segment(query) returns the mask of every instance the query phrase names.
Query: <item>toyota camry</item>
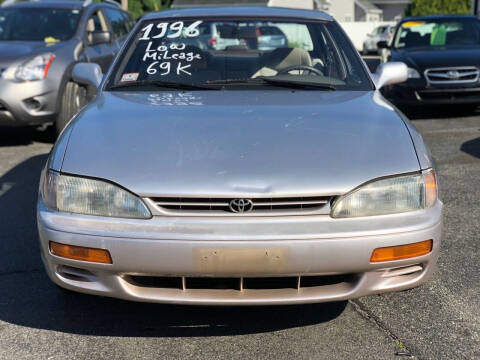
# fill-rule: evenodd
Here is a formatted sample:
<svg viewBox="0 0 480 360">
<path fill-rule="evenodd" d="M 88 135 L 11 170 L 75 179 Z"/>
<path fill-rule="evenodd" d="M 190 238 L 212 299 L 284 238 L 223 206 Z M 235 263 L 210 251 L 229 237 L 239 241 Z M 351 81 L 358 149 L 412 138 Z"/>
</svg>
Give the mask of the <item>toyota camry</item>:
<svg viewBox="0 0 480 360">
<path fill-rule="evenodd" d="M 63 288 L 80 292 L 137 301 L 217 305 L 285 304 L 333 301 L 416 287 L 431 277 L 439 252 L 442 227 L 442 203 L 438 196 L 436 174 L 428 151 L 414 126 L 379 93 L 382 87 L 407 80 L 409 71 L 404 63 L 385 63 L 372 76 L 337 22 L 325 13 L 288 9 L 238 7 L 176 10 L 150 14 L 139 21 L 106 75 L 95 63 L 78 63 L 72 71 L 75 82 L 99 90 L 93 101 L 71 120 L 57 141 L 42 174 L 38 204 L 38 224 L 42 258 L 51 281 Z M 259 27 L 277 27 L 288 39 L 264 50 L 254 45 Z M 201 45 L 202 30 L 214 23 L 222 39 L 230 39 L 232 44 L 220 49 Z"/>
</svg>

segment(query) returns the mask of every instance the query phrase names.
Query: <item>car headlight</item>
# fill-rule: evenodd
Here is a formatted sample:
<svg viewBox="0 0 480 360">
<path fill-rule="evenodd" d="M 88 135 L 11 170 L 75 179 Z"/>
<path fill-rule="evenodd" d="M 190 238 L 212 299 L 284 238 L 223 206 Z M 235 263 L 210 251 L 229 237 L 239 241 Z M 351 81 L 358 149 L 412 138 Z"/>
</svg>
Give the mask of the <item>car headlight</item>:
<svg viewBox="0 0 480 360">
<path fill-rule="evenodd" d="M 420 73 L 416 70 L 416 69 L 408 67 L 408 78 L 411 79 L 420 79 L 421 77 Z"/>
<path fill-rule="evenodd" d="M 50 67 L 55 58 L 55 54 L 50 53 L 39 55 L 19 66 L 15 74 L 16 79 L 22 81 L 27 81 L 40 80 L 46 78 Z"/>
<path fill-rule="evenodd" d="M 376 180 L 363 185 L 336 200 L 332 207 L 331 216 L 335 218 L 344 218 L 392 214 L 401 213 L 423 209 L 432 206 L 437 199 L 437 185 L 435 173 L 432 169 L 426 172 L 415 174 L 398 176 Z"/>
<path fill-rule="evenodd" d="M 44 203 L 48 208 L 64 212 L 100 216 L 125 218 L 148 219 L 152 217 L 151 213 L 142 200 L 135 195 L 115 185 L 104 181 L 93 179 L 74 176 L 63 175 L 53 171 L 47 170 L 42 180 L 40 190 L 42 199 Z"/>
</svg>

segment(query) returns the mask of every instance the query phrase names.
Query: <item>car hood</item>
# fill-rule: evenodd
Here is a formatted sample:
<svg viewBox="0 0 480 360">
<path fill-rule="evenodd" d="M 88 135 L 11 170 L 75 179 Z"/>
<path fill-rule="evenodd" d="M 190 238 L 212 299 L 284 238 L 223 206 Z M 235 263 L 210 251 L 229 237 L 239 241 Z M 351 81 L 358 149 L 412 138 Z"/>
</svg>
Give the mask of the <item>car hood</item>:
<svg viewBox="0 0 480 360">
<path fill-rule="evenodd" d="M 411 138 L 405 124 L 395 112 L 385 104 L 377 100 L 378 93 L 364 92 L 280 91 L 244 91 L 142 92 L 104 92 L 80 114 L 72 124 L 73 128 L 63 162 L 62 172 L 88 176 L 110 180 L 142 196 L 269 196 L 336 195 L 344 193 L 373 178 L 419 170 L 419 164 Z"/>
<path fill-rule="evenodd" d="M 409 66 L 417 69 L 423 71 L 429 68 L 459 67 L 466 66 L 475 66 L 480 67 L 480 48 L 473 48 L 451 49 L 426 50 L 420 48 L 407 51 L 396 51 L 392 56 L 392 61 L 403 61 Z"/>
<path fill-rule="evenodd" d="M 32 42 L 16 41 L 0 41 L 0 66 L 7 66 L 11 63 L 20 59 L 26 58 L 25 59 L 44 52 L 50 52 L 55 51 L 59 47 L 63 45 L 63 43 L 49 44 L 39 41 Z"/>
</svg>

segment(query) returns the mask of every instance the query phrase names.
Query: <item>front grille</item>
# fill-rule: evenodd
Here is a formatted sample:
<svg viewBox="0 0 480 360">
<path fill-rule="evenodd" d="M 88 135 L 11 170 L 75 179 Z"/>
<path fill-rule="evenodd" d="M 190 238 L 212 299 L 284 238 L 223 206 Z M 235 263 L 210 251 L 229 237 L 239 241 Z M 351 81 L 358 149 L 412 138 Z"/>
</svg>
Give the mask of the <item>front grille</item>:
<svg viewBox="0 0 480 360">
<path fill-rule="evenodd" d="M 423 100 L 470 100 L 474 101 L 479 99 L 480 93 L 480 88 L 476 89 L 472 89 L 466 88 L 468 89 L 439 89 L 435 91 L 432 90 L 418 91 L 418 97 Z"/>
<path fill-rule="evenodd" d="M 264 198 L 239 199 L 227 198 L 179 198 L 164 197 L 160 198 L 151 198 L 157 207 L 164 211 L 169 212 L 215 213 L 240 214 L 246 215 L 271 214 L 276 212 L 283 214 L 292 212 L 296 213 L 315 212 L 324 209 L 330 203 L 331 197 L 298 197 Z"/>
<path fill-rule="evenodd" d="M 358 275 L 352 274 L 344 274 L 340 275 L 298 276 L 276 277 L 214 278 L 210 277 L 168 277 L 146 276 L 126 276 L 124 279 L 132 285 L 140 287 L 164 289 L 193 290 L 234 290 L 238 291 L 251 290 L 261 290 L 292 289 L 301 290 L 302 288 L 321 287 L 334 285 L 338 285 L 343 283 L 354 284 L 358 279 Z"/>
<path fill-rule="evenodd" d="M 429 69 L 425 71 L 425 75 L 427 80 L 430 84 L 451 84 L 474 83 L 479 80 L 480 72 L 478 68 L 474 67 L 457 67 L 455 68 L 441 68 Z"/>
</svg>

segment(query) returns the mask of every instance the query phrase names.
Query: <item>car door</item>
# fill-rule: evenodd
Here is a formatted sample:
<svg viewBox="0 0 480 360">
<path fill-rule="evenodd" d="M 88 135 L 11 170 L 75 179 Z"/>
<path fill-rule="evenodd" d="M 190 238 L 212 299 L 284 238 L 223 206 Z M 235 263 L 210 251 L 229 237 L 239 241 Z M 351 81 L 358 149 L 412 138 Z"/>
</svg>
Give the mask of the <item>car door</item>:
<svg viewBox="0 0 480 360">
<path fill-rule="evenodd" d="M 384 26 L 380 27 L 379 27 L 376 35 L 374 38 L 374 43 L 373 41 L 372 47 L 373 49 L 378 50 L 378 46 L 377 45 L 379 41 L 385 40 L 385 35 L 386 27 Z"/>
<path fill-rule="evenodd" d="M 364 43 L 366 47 L 366 49 L 370 51 L 372 48 L 372 40 L 375 35 L 376 30 L 375 28 L 372 32 L 367 34 L 367 37 Z"/>
<path fill-rule="evenodd" d="M 369 50 L 375 50 L 376 48 L 376 46 L 375 46 L 378 40 L 379 27 L 375 28 L 371 35 L 371 36 L 369 39 L 369 45 L 368 43 Z"/>
<path fill-rule="evenodd" d="M 88 19 L 85 31 L 86 43 L 85 55 L 88 61 L 98 63 L 104 72 L 106 72 L 114 58 L 116 46 L 114 43 L 113 35 L 107 42 L 98 43 L 92 42 L 96 35 L 103 33 L 110 32 L 109 24 L 102 10 L 97 10 Z"/>
</svg>

